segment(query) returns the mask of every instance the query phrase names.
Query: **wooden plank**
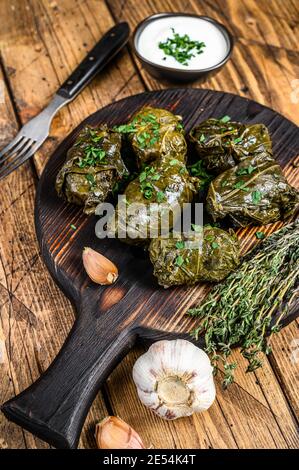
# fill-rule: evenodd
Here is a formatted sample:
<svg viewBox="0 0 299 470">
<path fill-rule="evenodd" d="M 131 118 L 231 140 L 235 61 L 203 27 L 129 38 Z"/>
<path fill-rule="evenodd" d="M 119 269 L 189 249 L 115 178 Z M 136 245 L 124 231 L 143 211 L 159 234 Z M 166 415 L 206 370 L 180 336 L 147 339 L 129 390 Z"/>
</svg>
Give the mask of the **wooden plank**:
<svg viewBox="0 0 299 470">
<path fill-rule="evenodd" d="M 296 86 L 296 79 L 299 75 L 299 51 L 284 48 L 285 43 L 277 47 L 274 41 L 263 40 L 265 18 L 267 18 L 266 25 L 272 25 L 275 32 L 285 41 L 286 36 L 295 40 L 295 34 L 290 27 L 289 35 L 285 33 L 281 36 L 275 22 L 278 14 L 276 5 L 274 16 L 272 17 L 267 7 L 265 14 L 259 9 L 261 2 L 250 0 L 239 2 L 222 0 L 217 2 L 195 1 L 188 1 L 183 4 L 180 0 L 163 2 L 156 0 L 152 2 L 141 1 L 138 8 L 134 8 L 134 0 L 128 0 L 123 2 L 120 10 L 120 3 L 116 0 L 109 0 L 108 4 L 116 20 L 127 20 L 133 29 L 143 18 L 156 12 L 171 11 L 181 11 L 209 15 L 222 22 L 232 31 L 236 40 L 234 51 L 231 59 L 217 75 L 208 79 L 203 83 L 195 83 L 188 86 L 212 89 L 234 93 L 250 98 L 273 108 L 282 113 L 295 122 L 299 123 L 298 107 L 295 99 L 292 99 Z M 158 81 L 151 77 L 142 67 L 139 61 L 135 58 L 145 83 L 149 89 L 156 89 L 174 87 L 172 83 Z M 240 19 L 249 12 L 254 23 L 259 25 L 258 29 L 253 29 Z M 279 6 L 282 2 L 272 2 Z M 277 20 L 282 21 L 279 16 Z"/>
<path fill-rule="evenodd" d="M 101 315 L 89 314 L 87 322 L 92 332 L 102 328 L 101 321 L 111 317 L 111 323 L 105 323 L 105 333 L 108 338 L 114 337 L 114 331 L 126 331 L 125 326 L 132 329 L 134 318 L 140 327 L 140 335 L 147 334 L 141 326 L 152 329 L 152 339 L 157 340 L 156 330 L 182 332 L 187 333 L 193 325 L 185 315 L 188 305 L 193 304 L 200 295 L 200 286 L 192 288 L 161 293 L 153 283 L 147 280 L 151 270 L 144 264 L 144 260 L 132 259 L 130 251 L 110 240 L 105 240 L 105 250 L 108 257 L 112 256 L 119 268 L 121 275 L 117 285 L 106 292 L 109 299 L 116 289 L 124 303 L 119 303 L 115 310 L 106 310 L 102 302 L 103 291 L 90 286 L 87 291 L 86 279 L 80 265 L 72 263 L 78 254 L 78 248 L 94 243 L 91 237 L 94 223 L 93 219 L 83 220 L 81 210 L 70 206 L 64 207 L 62 216 L 60 201 L 55 194 L 54 183 L 57 168 L 70 144 L 70 140 L 66 140 L 61 148 L 56 151 L 48 165 L 46 174 L 42 181 L 41 196 L 36 200 L 39 230 L 38 237 L 43 239 L 43 255 L 53 273 L 64 285 L 64 289 L 72 295 L 74 299 L 88 295 L 88 302 L 97 310 L 102 307 Z M 267 361 L 268 371 L 267 375 L 272 382 L 270 391 L 267 384 L 257 387 L 255 375 L 244 375 L 248 363 L 236 356 L 237 361 L 242 363 L 242 368 L 238 370 L 237 382 L 238 392 L 231 394 L 230 405 L 235 406 L 239 413 L 233 414 L 227 410 L 227 402 L 219 396 L 220 410 L 237 430 L 242 418 L 242 434 L 236 432 L 235 440 L 240 447 L 261 445 L 281 448 L 295 445 L 297 429 L 287 406 L 280 388 Z M 142 96 L 132 97 L 121 104 L 113 104 L 105 111 L 100 111 L 88 120 L 91 125 L 106 119 L 122 122 L 144 103 L 153 102 L 157 104 L 174 103 L 173 112 L 181 114 L 186 121 L 190 112 L 194 115 L 194 110 L 204 107 L 206 103 L 220 115 L 228 114 L 240 119 L 247 102 L 236 96 L 232 99 L 225 94 L 215 94 L 194 90 L 170 90 L 156 93 L 150 97 Z M 294 139 L 287 138 L 282 126 L 277 123 L 276 130 L 280 129 L 280 138 L 272 125 L 271 128 L 281 143 L 278 155 L 281 161 L 287 163 L 287 155 L 293 154 L 298 139 L 296 126 L 293 126 Z M 103 366 L 104 360 L 97 364 L 97 356 L 91 361 L 92 354 L 88 351 L 82 351 L 80 364 L 84 370 L 88 369 L 92 372 L 88 377 L 91 385 L 95 370 Z M 271 111 L 262 111 L 266 123 L 282 121 L 287 129 L 289 123 Z M 99 351 L 102 340 L 88 332 L 88 345 L 93 344 L 91 349 Z M 71 377 L 84 376 L 77 360 Z M 116 358 L 119 339 L 115 337 L 112 342 L 114 350 L 113 358 Z M 279 412 L 271 405 L 271 394 L 277 398 Z M 68 394 L 69 399 L 67 409 L 71 410 L 73 383 Z M 260 439 L 256 439 L 252 431 L 258 426 Z M 28 398 L 23 405 L 24 412 L 29 412 Z M 75 234 L 68 226 L 73 222 L 77 227 Z M 81 396 L 87 398 L 84 394 L 85 384 L 81 381 Z M 119 404 L 117 400 L 114 405 L 114 409 L 119 409 Z M 54 223 L 57 229 L 54 236 L 52 229 Z M 259 417 L 262 411 L 264 418 L 260 423 Z M 207 431 L 210 435 L 214 432 L 210 427 Z M 56 262 L 54 267 L 51 260 L 54 256 Z M 255 408 L 259 411 L 256 415 L 251 410 Z M 34 398 L 38 396 L 38 390 L 34 391 Z M 79 336 L 76 340 L 79 345 L 81 340 Z M 113 387 L 108 391 L 113 395 Z M 65 379 L 60 376 L 57 381 Z M 239 397 L 243 397 L 241 405 Z M 279 413 L 281 424 L 277 418 Z M 270 422 L 270 428 L 265 424 Z M 126 291 L 129 284 L 130 290 Z M 177 426 L 183 425 L 178 422 Z"/>
<path fill-rule="evenodd" d="M 116 18 L 120 20 L 129 18 L 136 25 L 140 19 L 155 13 L 162 12 L 177 12 L 182 11 L 186 13 L 194 13 L 212 17 L 226 26 L 236 38 L 241 38 L 249 40 L 262 45 L 268 45 L 298 51 L 299 47 L 295 37 L 298 32 L 298 20 L 299 14 L 297 1 L 289 0 L 284 1 L 278 0 L 272 0 L 265 2 L 261 0 L 184 0 L 186 1 L 178 0 L 151 0 L 153 1 L 139 0 L 137 9 L 134 0 L 126 0 L 121 2 L 117 0 L 108 0 L 107 3 L 111 8 Z"/>
<path fill-rule="evenodd" d="M 268 403 L 254 374 L 245 378 L 243 373 L 236 376 L 236 383 L 224 392 L 221 386 L 222 375 L 216 378 L 217 390 L 217 399 L 210 409 L 206 412 L 176 421 L 167 422 L 156 418 L 154 414 L 140 404 L 132 378 L 132 367 L 135 361 L 146 349 L 141 346 L 132 353 L 117 367 L 108 380 L 106 387 L 116 413 L 128 422 L 140 433 L 146 445 L 151 445 L 155 448 L 278 448 L 297 448 L 299 442 L 296 424 L 290 419 L 287 404 L 283 407 Z M 281 390 L 271 383 L 267 383 L 269 389 L 275 390 L 275 403 L 282 403 Z M 240 359 L 236 350 L 232 359 Z M 125 399 L 119 400 L 120 389 Z M 263 371 L 267 378 L 271 377 L 271 373 Z M 251 382 L 251 378 L 256 384 L 256 391 Z M 266 385 L 266 381 L 260 379 L 260 383 Z M 274 395 L 270 398 L 274 401 Z M 266 395 L 270 394 L 268 389 Z"/>
<path fill-rule="evenodd" d="M 4 381 L 1 388 L 1 403 L 18 393 L 31 384 L 50 364 L 59 350 L 71 326 L 73 319 L 73 311 L 71 305 L 56 286 L 44 267 L 39 253 L 34 229 L 33 212 L 35 193 L 34 178 L 29 163 L 0 183 L 2 184 L 2 192 L 0 230 L 1 247 L 0 251 L 1 327 L 1 342 L 3 363 L 0 364 L 0 373 Z M 5 436 L 6 444 L 10 447 L 44 448 L 46 444 L 7 421 L 1 413 L 0 418 L 1 435 Z M 93 441 L 91 423 L 108 413 L 99 395 L 88 417 L 80 446 L 90 446 Z"/>
<path fill-rule="evenodd" d="M 195 416 L 174 421 L 166 421 L 157 417 L 149 410 L 141 404 L 138 398 L 135 386 L 132 379 L 132 367 L 137 357 L 145 351 L 144 347 L 140 347 L 127 356 L 111 375 L 107 382 L 107 390 L 113 405 L 116 414 L 120 416 L 139 432 L 143 439 L 146 446 L 152 446 L 157 448 L 237 448 L 234 438 L 228 425 L 217 402 L 215 402 L 209 411 Z M 120 389 L 124 399 L 120 400 Z"/>
<path fill-rule="evenodd" d="M 274 353 L 271 358 L 271 364 L 276 366 L 273 371 L 268 360 L 265 360 L 264 369 L 254 374 L 243 375 L 246 362 L 237 350 L 233 353 L 232 360 L 237 360 L 240 366 L 236 373 L 236 383 L 233 387 L 234 392 L 225 392 L 224 396 L 229 397 L 229 401 L 220 394 L 220 407 L 229 422 L 238 447 L 296 447 L 298 440 L 297 427 L 287 401 L 296 412 L 296 384 L 298 380 L 296 364 L 287 363 L 287 358 L 280 354 L 281 343 L 288 344 L 297 339 L 294 323 L 272 339 Z M 254 39 L 250 35 L 246 26 L 241 37 L 234 28 L 233 33 L 238 37 L 233 58 L 219 74 L 203 84 L 195 86 L 228 91 L 249 97 L 278 110 L 299 123 L 299 115 L 296 103 L 291 103 L 292 81 L 298 74 L 298 54 L 284 49 L 273 40 L 271 46 L 269 37 L 266 42 L 255 30 Z M 133 28 L 142 18 L 159 11 L 180 11 L 181 2 L 140 2 L 140 8 L 134 9 L 131 0 L 122 3 L 122 7 L 114 0 L 109 0 L 108 3 L 116 20 L 127 19 Z M 224 8 L 226 2 L 213 2 L 202 2 L 185 2 L 184 11 L 196 12 L 200 14 L 208 14 L 229 25 L 233 25 L 237 22 L 232 13 L 238 17 L 233 7 L 237 2 L 230 2 L 230 8 Z M 141 69 L 142 76 L 149 90 L 169 86 L 156 81 Z M 251 408 L 261 409 L 264 413 L 265 419 L 256 422 L 256 417 L 252 416 Z M 294 18 L 285 15 L 276 20 L 293 22 Z M 258 17 L 257 2 L 247 2 L 247 6 L 254 5 L 253 10 Z M 275 6 L 272 14 L 277 16 L 277 2 L 273 2 Z M 248 394 L 250 401 L 243 398 L 244 389 Z M 259 438 L 257 441 L 255 429 L 259 428 Z M 245 3 L 238 2 L 238 7 L 244 8 Z M 235 408 L 243 411 L 236 413 L 232 412 Z M 113 386 L 117 381 L 108 389 L 112 395 Z M 114 407 L 120 406 L 114 399 Z M 283 390 L 276 379 L 277 374 Z M 242 431 L 238 427 L 241 421 Z M 288 373 L 283 372 L 288 366 Z"/>
<path fill-rule="evenodd" d="M 2 247 L 0 250 L 0 296 L 1 300 L 0 307 L 0 374 L 1 378 L 0 399 L 1 403 L 15 394 L 18 387 L 18 383 L 15 379 L 13 367 L 9 360 L 9 356 L 11 353 L 12 347 L 20 341 L 20 345 L 22 345 L 20 338 L 12 337 L 12 331 L 10 326 L 11 320 L 11 305 L 7 308 L 10 301 L 9 292 L 2 286 L 3 282 L 8 283 L 5 277 L 5 266 L 6 262 L 3 258 Z M 0 102 L 0 130 L 1 148 L 8 143 L 17 130 L 17 124 L 6 86 L 5 87 L 4 78 L 1 71 L 0 72 L 1 99 L 3 96 L 4 100 Z M 27 447 L 26 435 L 22 429 L 7 421 L 1 413 L 0 415 L 0 448 L 17 447 Z M 23 191 L 20 185 L 14 185 L 14 199 L 12 199 L 5 204 L 1 197 L 0 220 L 0 224 L 3 228 L 3 213 L 10 208 L 16 198 L 18 198 Z M 27 184 L 33 183 L 30 180 L 30 168 L 23 168 L 23 174 L 29 174 L 29 180 Z M 6 192 L 9 188 L 9 184 L 2 183 Z M 47 447 L 44 443 L 40 442 L 40 447 Z M 34 443 L 39 441 L 32 438 L 34 447 Z M 10 178 L 10 184 L 12 184 L 12 178 Z"/>
<path fill-rule="evenodd" d="M 2 4 L 4 22 L 0 42 L 4 66 L 13 92 L 16 105 L 22 124 L 44 108 L 60 85 L 100 38 L 114 23 L 103 1 L 89 0 L 65 0 L 58 2 L 47 0 L 16 0 L 13 10 L 9 1 Z M 104 71 L 70 104 L 59 112 L 52 125 L 50 137 L 35 157 L 36 167 L 39 174 L 52 151 L 67 134 L 88 115 L 112 101 L 144 90 L 128 55 L 123 51 L 112 65 Z"/>
<path fill-rule="evenodd" d="M 7 6 L 5 26 L 1 42 L 5 39 L 3 56 L 6 70 L 23 123 L 42 109 L 56 88 L 84 55 L 84 51 L 90 49 L 98 37 L 113 23 L 102 1 L 72 2 L 65 0 L 61 2 L 20 2 L 13 11 Z M 235 408 L 235 402 L 230 399 L 214 405 L 208 413 L 173 423 L 165 423 L 147 411 L 136 399 L 129 371 L 140 350 L 128 356 L 111 377 L 107 390 L 111 395 L 114 411 L 133 425 L 144 436 L 145 429 L 147 442 L 161 447 L 236 447 L 249 446 L 254 437 L 255 420 L 251 415 L 250 423 L 237 443 L 238 427 L 232 423 L 237 432 L 232 432 L 226 421 Z M 51 138 L 36 158 L 38 172 L 51 151 L 73 126 L 99 107 L 116 98 L 142 91 L 142 86 L 127 54 L 123 54 L 117 68 L 111 68 L 105 77 L 100 77 L 73 103 L 56 118 L 51 131 Z M 17 285 L 23 275 L 28 275 L 23 265 L 33 244 L 31 237 L 25 256 L 23 251 L 16 269 L 18 278 L 12 281 L 18 297 L 27 302 L 31 295 L 34 300 L 28 312 L 35 307 L 47 329 L 52 327 L 49 323 L 53 321 L 53 328 L 45 334 L 46 347 L 50 347 L 48 338 L 62 338 L 69 329 L 72 319 L 71 307 L 49 279 L 39 263 L 33 266 L 34 278 L 29 283 L 30 288 L 28 297 Z M 261 101 L 270 83 L 271 94 L 266 99 L 282 105 L 280 86 L 287 86 L 285 97 L 291 88 L 288 80 L 299 75 L 288 62 L 293 58 L 297 60 L 297 56 L 289 51 L 276 55 L 288 71 L 284 81 L 279 77 L 277 95 L 272 89 L 274 82 L 271 77 L 272 73 L 279 75 L 280 67 L 272 64 L 270 73 L 262 84 L 257 83 L 254 76 L 268 71 L 269 59 L 255 73 L 251 73 L 249 68 L 242 64 L 253 39 L 249 32 L 240 39 L 240 51 L 235 66 L 230 68 L 228 77 L 222 72 L 210 83 L 203 86 L 244 94 Z M 269 418 L 275 439 L 270 438 L 269 429 L 261 425 L 260 444 L 282 447 L 292 444 L 286 442 L 274 421 L 273 413 L 267 411 L 267 400 L 252 376 L 248 380 L 239 372 L 237 378 L 238 388 L 237 395 L 242 402 L 242 408 L 238 415 L 242 420 L 254 405 L 250 400 L 248 405 L 239 388 L 248 386 L 250 391 L 261 403 L 265 423 Z M 135 8 L 125 1 L 122 7 L 126 17 L 133 25 Z M 148 15 L 149 6 L 157 3 L 141 1 L 139 17 Z M 97 402 L 91 422 L 104 416 L 106 412 Z M 92 437 L 84 432 L 81 447 L 93 445 Z M 149 88 L 159 88 L 159 84 L 141 72 Z M 262 47 L 257 43 L 251 56 L 261 53 L 267 57 L 262 41 Z M 43 283 L 46 278 L 45 289 L 39 298 L 36 294 L 36 286 Z M 287 9 L 280 18 L 287 22 L 295 21 Z M 54 356 L 56 345 L 52 349 L 44 364 Z M 174 8 L 181 9 L 182 2 L 171 2 Z M 239 77 L 239 62 L 245 68 Z M 36 25 L 33 19 L 33 10 L 39 21 Z M 166 9 L 160 2 L 156 11 Z M 23 202 L 19 205 L 28 210 L 28 205 Z M 14 218 L 20 217 L 20 207 Z M 14 437 L 11 442 L 19 442 L 18 437 Z M 27 90 L 28 83 L 32 84 L 31 90 Z M 120 2 L 113 2 L 120 9 Z M 242 91 L 246 85 L 250 91 Z M 282 393 L 274 387 L 274 392 Z M 124 389 L 119 385 L 125 383 Z M 247 84 L 247 73 L 250 77 Z M 272 46 L 279 46 L 273 42 Z"/>
<path fill-rule="evenodd" d="M 1 217 L 0 237 L 2 241 L 1 250 L 0 282 L 4 288 L 1 316 L 3 322 L 2 331 L 6 343 L 11 340 L 15 360 L 9 359 L 9 371 L 2 376 L 6 378 L 4 390 L 5 396 L 1 397 L 1 402 L 25 388 L 52 362 L 69 330 L 73 321 L 73 312 L 72 307 L 50 278 L 40 259 L 34 230 L 33 213 L 35 191 L 34 176 L 31 170 L 31 164 L 27 164 L 2 182 Z M 73 2 L 64 2 L 59 18 L 60 25 L 66 20 L 67 29 L 59 32 L 59 25 L 54 20 L 58 14 L 53 2 L 32 2 L 20 2 L 13 11 L 7 1 L 5 5 L 8 20 L 2 38 L 6 42 L 1 44 L 5 68 L 14 96 L 16 105 L 21 121 L 25 122 L 43 107 L 59 83 L 63 81 L 75 65 L 93 45 L 98 37 L 113 23 L 106 10 L 99 11 L 98 2 L 83 3 L 76 16 Z M 87 89 L 80 97 L 82 103 L 74 102 L 72 113 L 66 109 L 64 118 L 58 117 L 57 126 L 53 128 L 54 133 L 36 160 L 39 172 L 47 155 L 57 143 L 59 138 L 63 138 L 75 124 L 80 122 L 84 117 L 110 101 L 133 91 L 130 87 L 138 80 L 132 66 L 125 67 L 129 59 L 124 55 L 119 59 L 123 69 L 131 74 L 126 85 L 126 76 L 116 67 L 113 74 L 110 69 L 105 75 L 94 82 L 92 91 Z M 1 426 L 5 426 L 3 433 L 6 438 L 3 444 L 12 447 L 47 447 L 46 444 L 5 420 L 1 414 Z M 94 445 L 93 432 L 93 423 L 108 414 L 99 394 L 87 419 L 79 447 L 89 447 Z M 1 147 L 11 139 L 17 128 L 8 98 L 1 108 Z M 71 31 L 72 37 L 66 38 L 65 48 L 69 38 L 71 46 L 76 44 L 73 57 L 70 48 L 65 50 L 64 55 L 56 65 L 56 70 L 51 64 L 52 54 L 57 56 L 59 45 L 67 31 Z M 49 28 L 56 33 L 56 37 L 44 37 L 45 43 L 48 47 L 51 55 L 47 57 L 45 49 L 41 48 L 36 38 L 39 30 L 49 35 Z M 95 19 L 100 13 L 105 19 L 100 29 Z M 84 51 L 78 42 L 78 38 L 88 41 Z M 67 56 L 72 58 L 70 65 L 62 65 Z M 38 25 L 34 24 L 33 11 L 39 16 Z M 84 11 L 88 16 L 89 25 L 85 26 Z M 60 67 L 62 71 L 58 79 L 54 79 Z M 48 13 L 36 9 L 48 7 Z M 47 24 L 47 13 L 53 21 Z M 98 85 L 105 91 L 101 93 L 97 90 Z M 83 8 L 93 8 L 91 14 Z M 28 84 L 32 84 L 32 89 L 27 90 Z M 14 386 L 5 386 L 12 381 Z M 7 56 L 14 60 L 6 61 Z M 71 17 L 71 26 L 67 23 Z M 88 37 L 81 33 L 81 28 Z M 38 291 L 37 286 L 43 286 Z"/>
</svg>

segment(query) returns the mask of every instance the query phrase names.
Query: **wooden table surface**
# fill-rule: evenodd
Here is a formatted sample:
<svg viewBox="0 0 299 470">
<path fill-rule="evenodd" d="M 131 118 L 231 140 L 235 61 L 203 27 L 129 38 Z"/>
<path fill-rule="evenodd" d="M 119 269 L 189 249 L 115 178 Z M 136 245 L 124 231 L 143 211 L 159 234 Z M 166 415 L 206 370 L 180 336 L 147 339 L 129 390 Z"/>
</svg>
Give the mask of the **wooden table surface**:
<svg viewBox="0 0 299 470">
<path fill-rule="evenodd" d="M 296 0 L 131 0 L 0 0 L 1 29 L 0 34 L 0 149 L 9 142 L 20 126 L 41 111 L 59 86 L 108 28 L 118 21 L 127 20 L 133 29 L 142 18 L 159 11 L 181 11 L 209 15 L 226 25 L 235 37 L 235 47 L 232 59 L 216 76 L 201 84 L 192 86 L 232 92 L 267 105 L 299 124 L 299 4 Z M 114 101 L 139 92 L 173 86 L 157 82 L 146 73 L 133 55 L 130 46 L 67 107 L 63 108 L 54 120 L 49 138 L 32 161 L 26 164 L 0 183 L 0 404 L 20 392 L 38 378 L 57 354 L 74 320 L 74 312 L 69 302 L 54 283 L 42 262 L 36 240 L 33 217 L 36 186 L 40 174 L 47 160 L 60 141 L 89 114 Z M 245 374 L 240 366 L 235 383 L 224 393 L 217 379 L 217 398 L 210 410 L 202 414 L 172 422 L 165 422 L 146 409 L 137 398 L 131 375 L 133 363 L 144 349 L 139 347 L 132 351 L 114 371 L 97 397 L 88 415 L 80 441 L 80 448 L 95 447 L 93 432 L 95 422 L 110 414 L 119 415 L 141 434 L 146 445 L 158 448 L 298 448 L 298 389 L 299 343 L 298 322 L 295 321 L 272 339 L 273 352 L 264 362 L 264 367 L 251 374 Z M 8 421 L 0 413 L 0 448 L 48 448 L 47 444 Z M 239 351 L 234 351 L 234 359 L 245 365 Z"/>
</svg>

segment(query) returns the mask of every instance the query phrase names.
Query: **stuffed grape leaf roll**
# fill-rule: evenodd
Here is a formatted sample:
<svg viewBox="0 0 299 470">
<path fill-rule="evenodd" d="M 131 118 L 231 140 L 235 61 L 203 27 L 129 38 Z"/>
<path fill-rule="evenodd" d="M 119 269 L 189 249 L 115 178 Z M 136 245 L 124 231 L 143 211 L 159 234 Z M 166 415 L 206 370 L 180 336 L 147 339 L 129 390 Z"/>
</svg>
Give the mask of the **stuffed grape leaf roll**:
<svg viewBox="0 0 299 470">
<path fill-rule="evenodd" d="M 118 226 L 110 225 L 110 229 L 114 230 L 119 238 L 129 243 L 141 244 L 148 243 L 153 236 L 157 236 L 165 230 L 171 229 L 175 221 L 180 215 L 183 204 L 192 201 L 193 197 L 197 190 L 197 186 L 198 179 L 190 176 L 180 155 L 176 154 L 177 159 L 172 153 L 161 156 L 163 157 L 144 167 L 140 174 L 132 181 L 128 185 L 124 193 L 125 201 L 125 205 L 118 204 L 116 210 L 116 216 L 115 220 Z"/>
<path fill-rule="evenodd" d="M 239 265 L 240 261 L 240 252 L 238 239 L 233 231 L 227 232 L 219 228 L 208 226 L 202 227 L 197 227 L 196 231 L 185 234 L 178 234 L 170 238 L 166 238 L 160 237 L 152 240 L 149 247 L 149 254 L 154 270 L 154 275 L 161 286 L 167 287 L 186 284 L 191 285 L 201 281 L 221 281 Z"/>
<path fill-rule="evenodd" d="M 175 148 L 177 153 L 184 155 L 187 149 L 184 134 L 183 127 L 181 123 L 182 118 L 162 108 L 144 107 L 134 115 L 128 123 L 114 128 L 118 131 L 127 135 L 133 151 L 137 158 L 138 167 L 142 167 L 142 164 L 155 160 Z M 166 137 L 171 133 L 172 139 Z"/>
<path fill-rule="evenodd" d="M 293 214 L 298 203 L 298 193 L 296 189 L 289 185 L 283 174 L 280 165 L 269 155 L 266 159 L 264 155 L 259 155 L 253 158 L 249 157 L 234 167 L 217 176 L 210 184 L 207 197 L 207 210 L 215 221 L 228 217 L 234 226 L 244 227 L 251 224 L 256 225 L 263 225 L 286 219 Z"/>
<path fill-rule="evenodd" d="M 105 124 L 97 128 L 85 127 L 79 134 L 74 144 L 67 153 L 67 158 L 65 163 L 60 170 L 56 179 L 56 188 L 58 195 L 65 198 L 68 202 L 83 206 L 83 211 L 87 214 L 93 213 L 99 203 L 104 202 L 116 183 L 124 175 L 128 173 L 120 154 L 121 144 L 121 137 L 119 133 L 109 130 Z"/>
<path fill-rule="evenodd" d="M 262 124 L 255 124 L 247 125 L 237 122 L 223 122 L 219 120 L 211 118 L 203 122 L 191 130 L 190 135 L 190 140 L 195 144 L 195 148 L 200 159 L 202 159 L 207 170 L 212 172 L 217 175 L 226 170 L 233 167 L 249 156 L 265 156 L 272 155 L 272 142 L 267 127 Z"/>
</svg>

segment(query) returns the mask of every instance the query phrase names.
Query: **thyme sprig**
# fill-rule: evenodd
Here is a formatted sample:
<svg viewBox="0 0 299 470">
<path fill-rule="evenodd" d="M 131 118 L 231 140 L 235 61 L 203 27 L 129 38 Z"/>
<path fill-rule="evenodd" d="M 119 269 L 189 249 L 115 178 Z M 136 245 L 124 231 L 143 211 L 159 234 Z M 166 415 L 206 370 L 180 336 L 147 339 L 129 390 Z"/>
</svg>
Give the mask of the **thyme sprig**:
<svg viewBox="0 0 299 470">
<path fill-rule="evenodd" d="M 282 320 L 298 301 L 299 291 L 299 220 L 284 227 L 263 241 L 245 257 L 240 268 L 229 276 L 226 280 L 213 288 L 204 302 L 198 307 L 191 309 L 188 313 L 200 320 L 200 324 L 191 334 L 196 338 L 205 331 L 206 352 L 211 355 L 211 360 L 216 373 L 219 363 L 223 363 L 225 376 L 223 383 L 224 388 L 233 382 L 236 363 L 230 363 L 228 359 L 234 346 L 241 346 L 241 353 L 248 361 L 247 372 L 252 372 L 262 365 L 261 353 L 269 354 L 271 350 L 266 336 L 280 330 Z"/>
</svg>

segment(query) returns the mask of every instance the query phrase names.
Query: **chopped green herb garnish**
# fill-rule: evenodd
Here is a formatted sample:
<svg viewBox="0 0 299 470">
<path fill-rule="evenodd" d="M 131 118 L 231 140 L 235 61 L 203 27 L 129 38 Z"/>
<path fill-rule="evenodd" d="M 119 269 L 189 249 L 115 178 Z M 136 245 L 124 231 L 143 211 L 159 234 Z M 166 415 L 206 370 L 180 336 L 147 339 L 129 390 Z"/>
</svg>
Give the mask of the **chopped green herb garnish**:
<svg viewBox="0 0 299 470">
<path fill-rule="evenodd" d="M 257 169 L 251 165 L 250 164 L 247 168 L 248 174 L 254 173 L 253 172 Z"/>
<path fill-rule="evenodd" d="M 185 247 L 185 242 L 183 241 L 177 241 L 175 247 L 178 249 L 184 249 Z"/>
<path fill-rule="evenodd" d="M 230 116 L 226 115 L 224 116 L 219 120 L 223 123 L 226 123 L 230 121 L 231 120 Z"/>
<path fill-rule="evenodd" d="M 165 42 L 159 42 L 158 47 L 162 49 L 165 55 L 174 57 L 176 61 L 186 66 L 188 65 L 188 61 L 197 54 L 197 55 L 203 53 L 203 49 L 205 46 L 204 42 L 195 41 L 190 39 L 189 35 L 186 34 L 182 36 L 175 32 L 174 28 L 170 28 L 172 29 L 173 37 L 169 37 Z"/>
<path fill-rule="evenodd" d="M 184 262 L 184 258 L 180 255 L 176 257 L 175 264 L 178 266 L 182 266 Z"/>
<path fill-rule="evenodd" d="M 103 135 L 98 135 L 97 131 L 93 129 L 89 129 L 89 131 L 91 138 L 92 142 L 96 143 L 103 139 Z"/>
<path fill-rule="evenodd" d="M 265 236 L 264 232 L 261 231 L 257 231 L 255 234 L 256 238 L 260 239 L 264 239 L 265 237 Z"/>
<path fill-rule="evenodd" d="M 114 126 L 113 129 L 115 131 L 121 133 L 131 133 L 136 132 L 136 128 L 135 124 L 131 123 L 129 124 L 127 124 L 118 126 Z"/>
<path fill-rule="evenodd" d="M 95 178 L 93 174 L 86 174 L 86 179 L 90 184 L 92 187 L 95 183 Z"/>
<path fill-rule="evenodd" d="M 170 161 L 170 165 L 173 166 L 180 164 L 180 161 L 177 159 L 173 159 Z"/>
<path fill-rule="evenodd" d="M 200 139 L 199 138 L 200 142 L 204 142 L 205 140 L 205 135 L 203 134 L 201 134 Z"/>
<path fill-rule="evenodd" d="M 187 167 L 192 176 L 196 176 L 197 177 L 201 180 L 200 183 L 200 189 L 202 189 L 209 185 L 209 184 L 214 178 L 214 176 L 207 172 L 207 171 L 204 165 L 203 160 L 198 160 L 197 162 Z"/>
<path fill-rule="evenodd" d="M 77 228 L 75 225 L 71 224 L 70 227 L 74 230 L 78 229 Z"/>
<path fill-rule="evenodd" d="M 219 244 L 217 242 L 213 241 L 211 244 L 212 249 L 216 249 L 219 248 Z"/>
<path fill-rule="evenodd" d="M 158 191 L 156 195 L 156 198 L 158 203 L 162 202 L 165 198 L 165 193 L 162 191 Z"/>
<path fill-rule="evenodd" d="M 202 231 L 202 226 L 194 224 L 191 224 L 192 230 L 196 232 L 198 232 Z"/>
<path fill-rule="evenodd" d="M 248 167 L 240 168 L 240 169 L 236 171 L 236 175 L 238 176 L 247 175 L 247 174 L 249 175 L 254 172 L 256 168 L 250 165 Z"/>
<path fill-rule="evenodd" d="M 251 198 L 253 203 L 255 204 L 259 204 L 259 201 L 260 203 L 262 197 L 262 193 L 261 192 L 257 190 L 258 191 L 253 191 L 251 194 Z"/>
<path fill-rule="evenodd" d="M 225 187 L 228 183 L 228 182 L 229 181 L 225 180 L 221 183 L 221 187 Z"/>
<path fill-rule="evenodd" d="M 161 175 L 156 171 L 154 167 L 150 166 L 152 167 L 146 166 L 140 174 L 139 176 L 140 188 L 143 195 L 146 199 L 151 199 L 153 195 L 154 187 L 152 183 L 153 181 L 157 181 L 160 179 Z M 162 202 L 163 198 L 164 200 L 165 195 L 162 191 L 157 191 L 157 202 Z"/>
<path fill-rule="evenodd" d="M 239 181 L 233 185 L 233 189 L 239 189 L 247 192 L 248 191 L 250 190 L 245 186 L 245 182 L 243 181 Z"/>
<path fill-rule="evenodd" d="M 106 157 L 106 152 L 100 148 L 91 145 L 87 145 L 85 149 L 85 155 L 79 159 L 78 165 L 80 168 L 84 168 L 88 166 L 96 166 L 94 165 L 108 163 L 104 161 L 105 155 Z"/>
</svg>

